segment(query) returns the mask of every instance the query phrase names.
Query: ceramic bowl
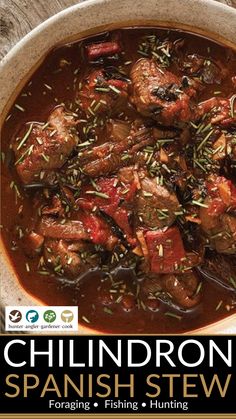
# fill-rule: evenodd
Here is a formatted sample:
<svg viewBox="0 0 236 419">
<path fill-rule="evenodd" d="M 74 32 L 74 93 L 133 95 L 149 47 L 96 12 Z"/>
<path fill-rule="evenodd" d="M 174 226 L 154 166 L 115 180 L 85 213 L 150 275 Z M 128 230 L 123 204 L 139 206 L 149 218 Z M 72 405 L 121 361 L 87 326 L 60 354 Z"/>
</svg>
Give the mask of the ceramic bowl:
<svg viewBox="0 0 236 419">
<path fill-rule="evenodd" d="M 230 46 L 236 47 L 236 10 L 225 5 L 211 0 L 118 0 L 89 0 L 64 10 L 41 24 L 23 38 L 7 55 L 2 62 L 0 72 L 1 85 L 0 96 L 0 113 L 4 119 L 13 101 L 23 86 L 44 58 L 50 49 L 59 44 L 75 40 L 102 31 L 127 26 L 160 26 L 178 28 L 201 34 Z M 21 286 L 10 264 L 4 246 L 0 242 L 1 299 L 2 305 L 31 305 L 40 304 L 40 302 L 28 294 Z M 191 332 L 200 334 L 223 333 L 236 333 L 236 314 L 221 321 Z M 80 333 L 96 333 L 95 330 L 80 327 Z"/>
</svg>

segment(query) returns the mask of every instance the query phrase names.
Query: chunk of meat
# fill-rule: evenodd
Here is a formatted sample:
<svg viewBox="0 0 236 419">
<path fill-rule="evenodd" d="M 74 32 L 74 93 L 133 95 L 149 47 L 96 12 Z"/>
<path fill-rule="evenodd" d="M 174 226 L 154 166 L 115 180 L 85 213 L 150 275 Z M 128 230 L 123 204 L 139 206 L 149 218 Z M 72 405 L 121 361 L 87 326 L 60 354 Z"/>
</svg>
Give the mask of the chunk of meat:
<svg viewBox="0 0 236 419">
<path fill-rule="evenodd" d="M 218 253 L 232 254 L 236 254 L 236 217 L 232 216 L 228 214 L 223 214 L 219 219 L 216 228 L 212 229 L 210 238 L 211 242 Z"/>
<path fill-rule="evenodd" d="M 227 289 L 235 292 L 234 277 L 235 279 L 235 265 L 236 261 L 235 259 L 235 255 L 229 255 L 216 253 L 215 251 L 210 251 L 199 268 L 199 272 L 203 275 L 205 279 L 216 284 L 216 285 Z"/>
<path fill-rule="evenodd" d="M 196 293 L 199 283 L 197 276 L 195 275 L 193 271 L 189 271 L 189 272 L 177 275 L 173 274 L 163 275 L 160 281 L 164 290 L 170 294 L 173 298 L 173 299 L 179 306 L 184 308 L 189 309 L 193 307 L 199 303 L 201 297 L 200 293 Z"/>
<path fill-rule="evenodd" d="M 181 267 L 186 259 L 186 253 L 184 248 L 182 239 L 178 227 L 169 227 L 171 228 L 166 228 L 155 231 L 149 231 L 145 234 L 145 238 L 149 254 L 150 264 L 150 271 L 157 273 L 172 273 L 181 270 Z"/>
<path fill-rule="evenodd" d="M 183 56 L 178 62 L 179 66 L 182 71 L 186 74 L 190 76 L 196 76 L 200 78 L 203 83 L 208 84 L 220 84 L 227 72 L 226 68 L 221 66 L 222 64 L 205 58 L 196 54 L 189 54 L 183 60 Z"/>
<path fill-rule="evenodd" d="M 121 141 L 127 138 L 129 135 L 131 127 L 131 124 L 125 121 L 124 121 L 116 119 L 113 120 L 109 120 L 107 124 L 106 123 L 106 128 L 108 136 L 112 141 L 117 142 Z"/>
<path fill-rule="evenodd" d="M 153 274 L 149 275 L 141 284 L 141 291 L 143 295 L 150 296 L 155 296 L 157 297 L 166 293 L 170 296 L 172 302 L 176 303 L 180 308 L 189 309 L 193 307 L 199 303 L 201 298 L 200 289 L 198 293 L 199 281 L 197 275 L 191 270 L 185 273 L 180 273 L 177 275 L 173 273 L 169 274 L 157 275 L 153 276 Z"/>
<path fill-rule="evenodd" d="M 207 228 L 207 226 L 214 226 L 214 224 L 217 220 L 217 217 L 223 214 L 227 210 L 232 210 L 236 208 L 236 188 L 230 179 L 229 180 L 222 176 L 210 175 L 205 184 L 206 185 L 207 195 L 200 210 L 200 215 L 202 222 L 202 226 Z"/>
<path fill-rule="evenodd" d="M 63 217 L 69 213 L 68 209 L 72 209 L 74 207 L 75 201 L 74 196 L 72 192 L 68 187 L 60 185 L 60 193 L 55 194 L 54 190 L 52 190 L 49 196 L 50 198 L 50 202 L 41 209 L 41 214 L 44 215 L 54 216 L 59 217 Z"/>
<path fill-rule="evenodd" d="M 61 185 L 60 188 L 60 190 L 63 203 L 64 201 L 70 208 L 74 208 L 73 207 L 75 203 L 75 200 L 74 195 L 70 188 Z"/>
<path fill-rule="evenodd" d="M 204 65 L 200 73 L 200 77 L 202 81 L 206 84 L 221 84 L 223 78 L 224 78 L 225 73 L 222 68 L 217 66 L 217 64 L 212 61 L 208 60 L 204 60 Z"/>
<path fill-rule="evenodd" d="M 220 253 L 236 253 L 236 218 L 229 213 L 235 210 L 236 206 L 236 188 L 231 181 L 223 177 L 211 175 L 206 182 L 206 186 L 208 194 L 203 203 L 204 206 L 200 208 L 199 214 L 201 221 L 201 227 L 208 239 L 211 245 Z"/>
<path fill-rule="evenodd" d="M 126 166 L 128 167 L 121 168 L 118 173 L 118 178 L 122 184 L 131 184 L 134 182 L 136 183 L 137 187 L 137 189 L 140 189 L 140 184 L 137 169 L 136 171 L 135 166 Z"/>
<path fill-rule="evenodd" d="M 146 127 L 142 120 L 135 120 L 131 128 L 128 136 L 119 141 L 109 141 L 101 145 L 86 150 L 81 153 L 79 162 L 85 174 L 91 177 L 96 177 L 109 174 L 114 172 L 125 166 L 135 163 L 138 158 L 138 152 L 147 146 L 155 144 L 158 139 L 173 138 L 176 136 L 176 131 L 170 130 L 164 128 L 162 129 L 152 126 Z"/>
<path fill-rule="evenodd" d="M 127 138 L 117 143 L 109 142 L 93 148 L 92 150 L 86 151 L 80 156 L 83 172 L 90 177 L 95 177 L 112 173 L 123 167 L 131 164 L 136 157 L 138 151 L 146 146 L 154 144 L 157 138 L 156 135 L 160 133 L 151 128 L 140 127 L 135 130 L 133 130 Z"/>
<path fill-rule="evenodd" d="M 53 215 L 62 217 L 64 214 L 64 209 L 61 200 L 58 196 L 54 195 L 52 198 L 52 202 L 50 206 L 48 206 L 48 205 L 42 208 L 42 212 L 41 210 L 42 215 Z"/>
<path fill-rule="evenodd" d="M 75 252 L 70 249 L 70 244 L 61 239 L 59 240 L 47 238 L 44 245 L 44 259 L 46 264 L 51 268 L 56 269 L 56 271 L 67 275 L 70 277 L 74 277 L 78 276 L 81 271 L 83 264 L 79 255 Z"/>
<path fill-rule="evenodd" d="M 59 239 L 70 240 L 89 240 L 89 235 L 81 221 L 73 220 L 69 220 L 65 221 L 64 219 L 59 219 L 55 220 L 55 219 L 51 217 L 43 216 L 40 221 L 38 228 L 38 232 L 43 236 L 48 237 Z"/>
<path fill-rule="evenodd" d="M 182 53 L 178 61 L 178 65 L 181 70 L 186 74 L 190 76 L 195 76 L 199 75 L 200 72 L 204 65 L 204 57 L 202 57 L 196 54 L 188 54 L 187 56 L 183 57 Z"/>
<path fill-rule="evenodd" d="M 193 115 L 193 105 L 192 100 L 196 93 L 194 89 L 190 87 L 184 88 L 180 78 L 165 69 L 160 68 L 154 60 L 146 59 L 141 59 L 133 65 L 131 72 L 131 78 L 133 86 L 131 101 L 136 107 L 138 111 L 145 116 L 148 116 L 156 120 L 164 125 L 179 125 L 192 119 Z"/>
<path fill-rule="evenodd" d="M 91 44 L 86 46 L 86 50 L 88 58 L 90 61 L 95 60 L 100 57 L 107 56 L 111 56 L 113 55 L 121 52 L 121 46 L 119 42 L 117 41 L 107 41 L 109 42 L 104 42 Z"/>
<path fill-rule="evenodd" d="M 40 221 L 38 228 L 38 232 L 45 237 L 67 240 L 82 240 L 91 241 L 96 244 L 100 244 L 111 250 L 118 241 L 117 237 L 113 235 L 109 226 L 106 222 L 99 217 L 94 214 L 90 214 L 85 212 L 78 215 L 79 220 L 66 220 L 68 221 L 58 219 L 56 220 L 51 217 L 43 216 Z"/>
<path fill-rule="evenodd" d="M 100 159 L 97 159 L 93 161 L 86 163 L 82 169 L 84 174 L 85 174 L 90 177 L 94 178 L 99 176 L 99 174 L 103 175 L 107 175 L 115 172 L 118 168 L 122 167 L 126 163 L 121 154 L 116 154 L 115 152 L 111 152 L 113 153 L 110 153 L 106 156 Z M 131 156 L 129 156 L 127 153 L 127 157 L 129 161 L 131 160 Z"/>
<path fill-rule="evenodd" d="M 160 275 L 156 275 L 150 274 L 149 276 L 145 278 L 143 282 L 141 284 L 141 289 L 143 294 L 148 295 L 158 295 L 162 290 L 163 292 L 163 287 L 161 279 L 162 276 Z"/>
<path fill-rule="evenodd" d="M 87 231 L 89 235 L 90 240 L 95 244 L 99 244 L 102 245 L 108 249 L 106 250 L 112 250 L 118 242 L 118 238 L 113 234 L 109 225 L 101 218 L 93 214 L 85 213 L 84 213 L 81 217 L 83 224 Z"/>
<path fill-rule="evenodd" d="M 133 200 L 136 189 L 136 184 L 133 178 L 127 186 L 120 184 L 117 177 L 112 178 L 100 178 L 96 183 L 97 190 L 92 187 L 85 187 L 82 191 L 80 197 L 77 201 L 78 206 L 86 210 L 90 210 L 98 209 L 109 215 L 122 230 L 127 237 L 128 241 L 133 242 L 133 234 L 129 222 L 129 216 L 130 212 L 128 207 L 124 204 L 131 202 Z"/>
<path fill-rule="evenodd" d="M 129 217 L 132 213 L 127 208 L 123 207 L 120 207 L 114 212 L 113 217 L 113 218 L 116 223 L 121 229 L 123 231 L 126 238 L 128 242 L 132 245 L 136 244 L 136 239 L 134 238 L 134 234 L 131 226 L 130 223 Z"/>
<path fill-rule="evenodd" d="M 80 105 L 83 110 L 88 116 L 93 117 L 97 115 L 105 113 L 111 115 L 113 111 L 117 114 L 126 101 L 128 96 L 128 85 L 127 81 L 111 78 L 109 74 L 107 74 L 105 70 L 93 70 L 85 79 L 82 83 L 82 87 L 78 94 L 78 98 Z"/>
<path fill-rule="evenodd" d="M 22 241 L 23 249 L 26 255 L 30 257 L 32 257 L 37 256 L 40 252 L 42 248 L 44 241 L 44 237 L 41 235 L 33 231 L 32 231 L 24 236 L 23 235 Z"/>
<path fill-rule="evenodd" d="M 29 125 L 20 140 L 13 143 L 13 148 L 16 160 L 15 165 L 19 176 L 24 184 L 31 183 L 38 180 L 42 171 L 51 171 L 60 168 L 65 162 L 77 143 L 77 136 L 73 128 L 75 125 L 75 121 L 73 115 L 66 113 L 63 106 L 59 106 L 53 110 L 48 119 L 48 126 L 33 123 Z"/>
<path fill-rule="evenodd" d="M 234 95 L 229 98 L 225 99 L 226 98 L 214 97 L 212 98 L 200 103 L 198 106 L 196 113 L 196 118 L 199 118 L 208 113 L 209 113 L 209 120 L 212 125 L 219 125 L 225 128 L 228 128 L 232 126 L 236 126 L 236 95 Z"/>
<path fill-rule="evenodd" d="M 222 133 L 218 139 L 214 142 L 213 147 L 214 152 L 213 159 L 214 160 L 219 161 L 223 160 L 226 156 L 227 152 L 227 139 L 224 133 Z"/>
<path fill-rule="evenodd" d="M 143 223 L 147 227 L 158 228 L 162 228 L 166 226 L 169 226 L 174 223 L 176 217 L 175 213 L 180 209 L 180 205 L 175 193 L 173 191 L 169 191 L 166 187 L 159 185 L 156 178 L 150 178 L 146 176 L 140 180 L 141 189 L 139 191 L 137 195 L 136 201 L 137 215 L 141 223 Z"/>
<path fill-rule="evenodd" d="M 117 185 L 117 177 L 113 177 L 111 178 L 101 178 L 96 182 L 94 186 L 92 185 L 88 185 L 83 187 L 80 194 L 80 198 L 78 198 L 76 202 L 80 208 L 90 211 L 97 208 L 101 209 L 107 212 L 110 216 L 116 210 L 119 204 L 120 198 L 120 186 Z"/>
</svg>

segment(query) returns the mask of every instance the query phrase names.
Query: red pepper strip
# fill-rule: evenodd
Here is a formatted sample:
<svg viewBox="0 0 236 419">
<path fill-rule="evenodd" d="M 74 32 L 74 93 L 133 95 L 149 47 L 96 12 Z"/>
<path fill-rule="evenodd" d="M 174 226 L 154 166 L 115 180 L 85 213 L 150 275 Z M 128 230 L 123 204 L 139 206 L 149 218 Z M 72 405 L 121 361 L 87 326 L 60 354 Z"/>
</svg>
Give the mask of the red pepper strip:
<svg viewBox="0 0 236 419">
<path fill-rule="evenodd" d="M 186 258 L 186 253 L 184 248 L 182 239 L 178 227 L 172 227 L 165 230 L 165 229 L 154 231 L 149 231 L 145 234 L 145 238 L 149 254 L 150 260 L 150 267 L 152 272 L 159 273 L 170 273 L 178 271 L 181 267 Z"/>
<path fill-rule="evenodd" d="M 93 60 L 98 58 L 102 56 L 110 56 L 120 52 L 121 50 L 121 45 L 117 42 L 111 41 L 113 42 L 107 42 L 94 44 L 86 46 L 87 53 L 89 60 Z"/>
<path fill-rule="evenodd" d="M 87 230 L 91 241 L 96 244 L 106 245 L 108 243 L 109 239 L 115 239 L 115 236 L 113 235 L 109 226 L 104 220 L 97 216 L 93 214 L 92 214 L 85 213 L 80 215 L 80 217 L 82 221 L 84 226 Z"/>
<path fill-rule="evenodd" d="M 211 216 L 217 216 L 223 214 L 227 208 L 235 209 L 236 205 L 236 188 L 231 181 L 223 177 L 217 176 L 214 182 L 207 182 L 206 187 L 207 187 L 208 195 L 210 196 L 211 200 L 208 205 L 208 209 L 207 213 Z"/>
</svg>

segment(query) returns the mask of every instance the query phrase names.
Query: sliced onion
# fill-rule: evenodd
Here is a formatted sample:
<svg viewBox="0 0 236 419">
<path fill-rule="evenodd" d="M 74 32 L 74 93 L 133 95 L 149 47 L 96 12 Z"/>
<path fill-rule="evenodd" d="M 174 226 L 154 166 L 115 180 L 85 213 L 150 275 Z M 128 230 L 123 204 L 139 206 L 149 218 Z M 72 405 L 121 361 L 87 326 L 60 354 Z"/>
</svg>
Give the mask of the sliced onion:
<svg viewBox="0 0 236 419">
<path fill-rule="evenodd" d="M 127 138 L 130 132 L 130 125 L 128 122 L 116 120 L 111 120 L 109 126 L 109 132 L 111 136 L 116 141 L 121 141 Z"/>
</svg>

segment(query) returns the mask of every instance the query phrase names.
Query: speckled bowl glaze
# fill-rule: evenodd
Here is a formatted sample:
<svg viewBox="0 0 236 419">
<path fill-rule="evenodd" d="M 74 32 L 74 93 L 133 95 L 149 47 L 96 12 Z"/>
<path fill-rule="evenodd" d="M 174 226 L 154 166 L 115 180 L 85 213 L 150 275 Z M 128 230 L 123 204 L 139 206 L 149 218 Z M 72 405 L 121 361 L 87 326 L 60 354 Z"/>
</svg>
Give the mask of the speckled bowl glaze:
<svg viewBox="0 0 236 419">
<path fill-rule="evenodd" d="M 220 42 L 236 47 L 236 10 L 212 0 L 118 0 L 89 0 L 80 4 L 71 7 L 57 14 L 40 25 L 21 40 L 8 54 L 2 61 L 0 72 L 1 87 L 0 96 L 0 112 L 3 120 L 17 94 L 43 59 L 50 49 L 59 44 L 77 39 L 103 30 L 107 30 L 124 26 L 146 25 L 161 26 L 178 28 L 205 35 Z M 3 244 L 0 243 L 1 305 L 33 305 L 42 303 L 30 295 L 22 288 L 11 266 Z M 211 334 L 236 333 L 236 314 L 221 321 L 191 332 L 199 334 Z M 80 327 L 79 333 L 98 333 L 94 330 Z"/>
</svg>

